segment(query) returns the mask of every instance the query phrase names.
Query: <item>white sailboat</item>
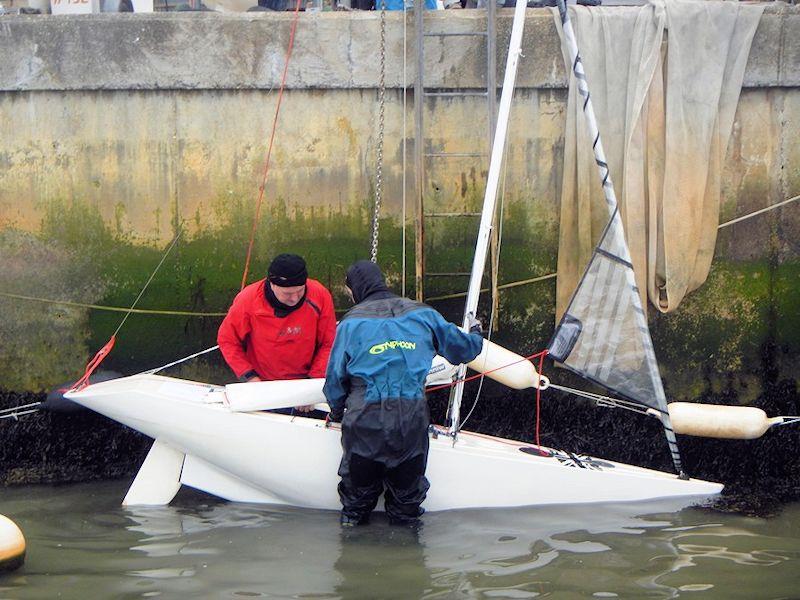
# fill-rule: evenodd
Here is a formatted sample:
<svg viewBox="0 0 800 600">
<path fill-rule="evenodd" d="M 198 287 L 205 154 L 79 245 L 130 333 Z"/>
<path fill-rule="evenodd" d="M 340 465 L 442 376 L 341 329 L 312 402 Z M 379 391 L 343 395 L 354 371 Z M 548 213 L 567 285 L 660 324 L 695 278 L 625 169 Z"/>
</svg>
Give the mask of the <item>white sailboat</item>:
<svg viewBox="0 0 800 600">
<path fill-rule="evenodd" d="M 150 374 L 144 374 L 93 384 L 65 395 L 70 399 L 154 438 L 154 443 L 124 501 L 126 505 L 167 504 L 184 484 L 230 500 L 330 509 L 341 508 L 336 489 L 341 448 L 340 427 L 305 417 L 262 412 L 268 408 L 324 403 L 321 380 L 266 382 L 217 386 Z M 506 439 L 459 431 L 460 383 L 451 414 L 453 425 L 450 430 L 432 428 L 427 475 L 432 485 L 424 507 L 430 511 L 467 508 L 634 501 L 670 497 L 692 499 L 720 493 L 720 484 L 554 450 Z M 524 23 L 525 0 L 516 7 L 481 224 L 465 313 L 475 311 L 486 255 Z M 529 361 L 487 342 L 481 355 L 470 366 L 482 372 L 513 363 L 488 375 L 516 388 L 548 386 Z M 556 336 L 554 343 L 566 365 L 571 366 L 567 354 L 576 346 L 577 336 Z M 643 402 L 668 428 L 669 414 L 662 405 Z M 450 382 L 448 365 L 436 364 L 432 371 Z"/>
</svg>

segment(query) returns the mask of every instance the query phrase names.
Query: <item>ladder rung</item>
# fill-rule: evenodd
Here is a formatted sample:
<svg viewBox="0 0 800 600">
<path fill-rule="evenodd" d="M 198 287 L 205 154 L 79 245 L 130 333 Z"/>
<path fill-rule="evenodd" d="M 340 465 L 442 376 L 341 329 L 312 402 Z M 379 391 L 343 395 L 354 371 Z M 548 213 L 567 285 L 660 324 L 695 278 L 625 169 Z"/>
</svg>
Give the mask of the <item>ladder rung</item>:
<svg viewBox="0 0 800 600">
<path fill-rule="evenodd" d="M 488 96 L 487 92 L 423 92 L 423 95 L 427 97 L 451 97 L 474 96 Z"/>
<path fill-rule="evenodd" d="M 449 213 L 427 213 L 423 216 L 432 218 L 439 217 L 475 217 L 482 216 L 482 213 L 478 212 L 460 213 L 453 212 Z"/>
<path fill-rule="evenodd" d="M 472 153 L 466 152 L 468 153 L 449 153 L 443 152 L 441 153 L 425 153 L 424 156 L 427 157 L 484 157 L 488 155 L 485 153 L 472 152 Z"/>
<path fill-rule="evenodd" d="M 463 36 L 480 36 L 484 37 L 488 35 L 486 31 L 480 32 L 432 32 L 423 34 L 424 37 L 440 37 Z"/>
<path fill-rule="evenodd" d="M 443 277 L 464 276 L 471 276 L 470 272 L 428 272 L 424 274 L 429 277 Z"/>
</svg>

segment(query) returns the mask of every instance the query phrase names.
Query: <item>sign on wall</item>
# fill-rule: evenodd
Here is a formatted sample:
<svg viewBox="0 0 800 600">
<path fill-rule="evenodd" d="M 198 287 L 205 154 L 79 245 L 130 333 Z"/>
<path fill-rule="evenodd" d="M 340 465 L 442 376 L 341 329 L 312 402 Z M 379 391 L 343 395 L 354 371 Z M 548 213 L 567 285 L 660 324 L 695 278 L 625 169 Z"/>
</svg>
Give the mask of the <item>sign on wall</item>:
<svg viewBox="0 0 800 600">
<path fill-rule="evenodd" d="M 100 13 L 100 0 L 51 0 L 51 8 L 52 14 L 75 14 Z"/>
</svg>

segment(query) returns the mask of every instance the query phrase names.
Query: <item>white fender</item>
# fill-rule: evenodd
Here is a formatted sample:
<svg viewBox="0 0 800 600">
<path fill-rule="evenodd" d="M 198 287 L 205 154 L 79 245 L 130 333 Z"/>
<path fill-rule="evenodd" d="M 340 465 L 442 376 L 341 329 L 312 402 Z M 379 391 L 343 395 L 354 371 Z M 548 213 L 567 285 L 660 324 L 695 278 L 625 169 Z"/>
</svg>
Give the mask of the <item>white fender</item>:
<svg viewBox="0 0 800 600">
<path fill-rule="evenodd" d="M 768 418 L 764 411 L 755 407 L 712 405 L 698 403 L 672 402 L 668 407 L 672 427 L 675 433 L 696 436 L 726 439 L 754 439 L 760 437 L 773 425 L 783 422 L 783 417 Z M 651 413 L 659 414 L 651 409 Z"/>
<path fill-rule="evenodd" d="M 26 551 L 26 545 L 24 537 L 20 529 L 13 521 L 0 514 L 0 572 L 14 570 L 23 564 Z"/>
<path fill-rule="evenodd" d="M 524 389 L 532 387 L 539 387 L 545 390 L 549 385 L 549 379 L 545 376 L 540 376 L 531 361 L 493 342 L 484 339 L 481 353 L 466 366 L 480 373 L 486 373 L 486 376 L 514 389 Z"/>
<path fill-rule="evenodd" d="M 138 473 L 122 502 L 122 506 L 149 505 L 158 506 L 167 504 L 174 498 L 181 486 L 180 479 L 185 457 L 184 453 L 180 452 L 160 440 L 155 440 Z"/>
</svg>

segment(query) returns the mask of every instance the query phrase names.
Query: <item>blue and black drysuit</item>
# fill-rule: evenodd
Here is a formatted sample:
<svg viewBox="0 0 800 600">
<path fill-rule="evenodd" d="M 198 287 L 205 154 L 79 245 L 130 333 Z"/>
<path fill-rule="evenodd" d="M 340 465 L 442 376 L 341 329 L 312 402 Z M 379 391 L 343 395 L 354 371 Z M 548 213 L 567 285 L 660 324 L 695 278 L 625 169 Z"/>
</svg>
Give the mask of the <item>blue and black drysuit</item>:
<svg viewBox="0 0 800 600">
<path fill-rule="evenodd" d="M 429 306 L 400 297 L 388 291 L 379 268 L 369 261 L 359 261 L 348 270 L 347 281 L 357 305 L 347 313 L 338 326 L 327 369 L 324 390 L 334 420 L 342 420 L 343 456 L 339 471 L 341 482 L 338 489 L 343 508 L 342 522 L 362 523 L 376 505 L 386 485 L 385 508 L 391 522 L 415 521 L 423 513 L 420 508 L 429 487 L 425 474 L 429 443 L 428 430 L 430 419 L 424 392 L 424 382 L 436 352 L 455 364 L 472 361 L 482 349 L 481 335 L 464 333 Z"/>
</svg>

